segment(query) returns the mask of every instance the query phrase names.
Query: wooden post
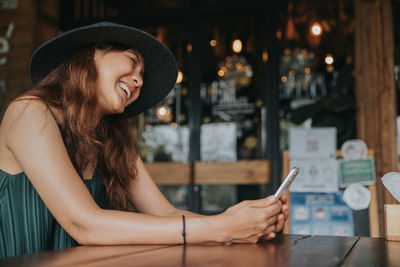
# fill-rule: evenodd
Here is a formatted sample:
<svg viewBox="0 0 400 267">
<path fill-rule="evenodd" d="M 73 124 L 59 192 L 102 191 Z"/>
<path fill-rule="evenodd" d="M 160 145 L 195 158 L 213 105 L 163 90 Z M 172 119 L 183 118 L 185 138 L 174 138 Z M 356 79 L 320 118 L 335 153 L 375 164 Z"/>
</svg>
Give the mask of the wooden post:
<svg viewBox="0 0 400 267">
<path fill-rule="evenodd" d="M 355 36 L 355 78 L 357 106 L 357 133 L 358 137 L 366 142 L 369 148 L 375 150 L 375 159 L 377 179 L 380 225 L 384 225 L 383 203 L 398 203 L 386 189 L 385 189 L 381 181 L 381 177 L 386 173 L 392 171 L 398 171 L 398 162 L 396 128 L 396 114 L 394 66 L 394 50 L 393 27 L 391 4 L 391 0 L 354 0 L 356 25 Z M 383 236 L 383 228 L 381 227 L 381 236 Z"/>
<path fill-rule="evenodd" d="M 57 35 L 58 27 L 58 0 L 19 0 L 17 1 L 0 1 L 0 99 L 0 114 L 9 102 L 25 91 L 31 89 L 32 85 L 29 76 L 29 61 L 33 51 L 43 42 Z"/>
</svg>

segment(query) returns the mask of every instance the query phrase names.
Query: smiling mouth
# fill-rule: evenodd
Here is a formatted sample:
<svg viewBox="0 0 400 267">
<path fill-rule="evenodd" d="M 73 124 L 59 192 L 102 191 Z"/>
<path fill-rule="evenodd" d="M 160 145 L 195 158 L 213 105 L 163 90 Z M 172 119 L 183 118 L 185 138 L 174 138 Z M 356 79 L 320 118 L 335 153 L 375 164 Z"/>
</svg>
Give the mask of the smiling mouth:
<svg viewBox="0 0 400 267">
<path fill-rule="evenodd" d="M 127 98 L 129 99 L 131 95 L 131 91 L 129 90 L 128 86 L 121 82 L 120 81 L 119 85 L 121 89 L 123 89 L 126 94 L 127 94 Z"/>
</svg>

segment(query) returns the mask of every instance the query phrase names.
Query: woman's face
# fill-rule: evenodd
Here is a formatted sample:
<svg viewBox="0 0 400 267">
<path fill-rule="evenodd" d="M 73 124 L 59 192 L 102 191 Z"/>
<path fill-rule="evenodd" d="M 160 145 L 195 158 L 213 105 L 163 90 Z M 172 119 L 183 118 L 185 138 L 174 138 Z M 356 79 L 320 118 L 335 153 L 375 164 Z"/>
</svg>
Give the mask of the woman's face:
<svg viewBox="0 0 400 267">
<path fill-rule="evenodd" d="M 109 114 L 122 113 L 126 107 L 136 100 L 139 96 L 143 83 L 144 61 L 142 56 L 138 52 L 131 50 L 122 51 L 110 50 L 107 51 L 96 49 L 94 57 L 95 64 L 98 72 L 97 89 L 96 87 L 98 104 L 100 111 L 103 115 Z"/>
</svg>

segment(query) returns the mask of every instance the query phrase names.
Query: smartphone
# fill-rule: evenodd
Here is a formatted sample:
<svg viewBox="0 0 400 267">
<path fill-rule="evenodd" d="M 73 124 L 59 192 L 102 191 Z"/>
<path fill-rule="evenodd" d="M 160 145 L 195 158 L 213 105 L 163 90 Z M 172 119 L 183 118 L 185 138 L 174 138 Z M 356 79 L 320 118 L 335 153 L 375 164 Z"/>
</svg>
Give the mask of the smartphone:
<svg viewBox="0 0 400 267">
<path fill-rule="evenodd" d="M 277 199 L 279 199 L 281 195 L 285 193 L 290 186 L 291 184 L 299 173 L 300 171 L 297 167 L 293 167 L 289 173 L 276 192 L 275 191 L 274 197 Z"/>
</svg>

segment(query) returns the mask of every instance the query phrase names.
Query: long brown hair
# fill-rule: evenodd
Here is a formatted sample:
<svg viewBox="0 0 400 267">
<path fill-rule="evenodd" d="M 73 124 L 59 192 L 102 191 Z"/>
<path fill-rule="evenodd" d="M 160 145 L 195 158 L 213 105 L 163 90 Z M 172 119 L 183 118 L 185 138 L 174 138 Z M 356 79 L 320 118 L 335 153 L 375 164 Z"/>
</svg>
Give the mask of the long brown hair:
<svg viewBox="0 0 400 267">
<path fill-rule="evenodd" d="M 108 199 L 113 208 L 123 210 L 128 210 L 128 204 L 129 186 L 131 179 L 137 177 L 137 169 L 135 164 L 138 157 L 135 141 L 130 133 L 127 119 L 124 114 L 105 115 L 100 120 L 93 117 L 93 112 L 96 108 L 97 98 L 95 89 L 98 73 L 94 61 L 95 49 L 101 49 L 106 51 L 113 50 L 123 51 L 130 48 L 112 44 L 103 44 L 101 45 L 92 45 L 81 48 L 56 68 L 48 75 L 34 88 L 24 94 L 22 98 L 31 97 L 36 97 L 40 99 L 47 105 L 62 110 L 64 122 L 63 129 L 63 138 L 70 158 L 78 172 L 82 174 L 89 164 L 97 161 L 97 169 L 103 179 Z"/>
</svg>

